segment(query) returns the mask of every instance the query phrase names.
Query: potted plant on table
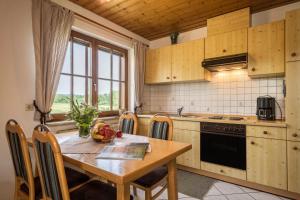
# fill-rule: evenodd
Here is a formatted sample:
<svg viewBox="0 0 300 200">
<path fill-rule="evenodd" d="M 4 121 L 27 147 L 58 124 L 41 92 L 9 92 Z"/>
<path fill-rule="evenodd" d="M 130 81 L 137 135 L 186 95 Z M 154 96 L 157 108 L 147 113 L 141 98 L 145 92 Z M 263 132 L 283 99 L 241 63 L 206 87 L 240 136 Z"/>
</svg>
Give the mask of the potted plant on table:
<svg viewBox="0 0 300 200">
<path fill-rule="evenodd" d="M 97 109 L 96 108 L 85 103 L 81 103 L 79 104 L 77 100 L 75 101 L 73 101 L 71 106 L 71 110 L 68 115 L 68 117 L 76 122 L 76 126 L 78 127 L 79 131 L 79 136 L 82 137 L 88 137 L 90 133 L 90 128 L 95 117 L 97 117 L 98 113 Z"/>
</svg>

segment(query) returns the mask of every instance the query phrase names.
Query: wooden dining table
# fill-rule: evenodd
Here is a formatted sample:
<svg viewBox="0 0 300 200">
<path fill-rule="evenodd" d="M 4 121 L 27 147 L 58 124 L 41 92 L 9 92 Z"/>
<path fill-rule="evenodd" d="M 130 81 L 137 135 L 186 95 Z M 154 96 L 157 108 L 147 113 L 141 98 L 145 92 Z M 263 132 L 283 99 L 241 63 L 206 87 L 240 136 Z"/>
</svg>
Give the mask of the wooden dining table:
<svg viewBox="0 0 300 200">
<path fill-rule="evenodd" d="M 117 200 L 130 200 L 130 183 L 155 169 L 156 168 L 163 165 L 167 165 L 168 169 L 168 200 L 177 200 L 178 196 L 176 176 L 176 157 L 191 149 L 193 145 L 174 141 L 169 141 L 151 138 L 148 139 L 151 147 L 151 152 L 147 153 L 146 154 L 143 160 L 120 160 L 100 159 L 96 158 L 106 144 L 94 142 L 91 137 L 87 138 L 80 138 L 77 131 L 72 131 L 72 132 L 57 134 L 55 135 L 60 146 L 64 161 L 73 165 L 87 172 L 103 178 L 111 182 L 115 183 L 117 190 Z M 27 142 L 32 146 L 32 141 L 30 137 Z M 143 137 L 138 135 L 132 137 Z"/>
</svg>

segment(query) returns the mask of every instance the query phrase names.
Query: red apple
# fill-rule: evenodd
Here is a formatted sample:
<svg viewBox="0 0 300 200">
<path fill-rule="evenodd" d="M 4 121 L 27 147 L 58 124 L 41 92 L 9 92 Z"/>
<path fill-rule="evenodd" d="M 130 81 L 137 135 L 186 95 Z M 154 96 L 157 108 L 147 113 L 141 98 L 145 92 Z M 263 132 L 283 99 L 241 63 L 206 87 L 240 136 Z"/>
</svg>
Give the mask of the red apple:
<svg viewBox="0 0 300 200">
<path fill-rule="evenodd" d="M 122 131 L 118 130 L 116 133 L 116 135 L 119 139 L 120 138 L 122 137 Z"/>
</svg>

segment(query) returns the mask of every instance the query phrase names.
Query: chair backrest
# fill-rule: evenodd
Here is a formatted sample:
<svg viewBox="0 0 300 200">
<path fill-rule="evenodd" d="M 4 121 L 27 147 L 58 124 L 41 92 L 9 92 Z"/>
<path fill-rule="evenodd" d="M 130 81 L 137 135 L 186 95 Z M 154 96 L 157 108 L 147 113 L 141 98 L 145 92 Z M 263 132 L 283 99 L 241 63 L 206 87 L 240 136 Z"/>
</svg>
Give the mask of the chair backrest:
<svg viewBox="0 0 300 200">
<path fill-rule="evenodd" d="M 35 155 L 37 160 L 38 170 L 41 182 L 42 187 L 43 199 L 62 200 L 70 200 L 67 182 L 64 167 L 63 160 L 61 152 L 60 147 L 53 133 L 51 133 L 47 127 L 42 125 L 43 127 L 40 125 L 34 129 L 32 138 Z"/>
<path fill-rule="evenodd" d="M 137 117 L 134 113 L 130 112 L 125 112 L 120 116 L 119 123 L 119 129 L 124 133 L 132 134 L 136 134 L 137 132 L 138 125 L 138 121 Z"/>
<path fill-rule="evenodd" d="M 172 140 L 173 134 L 173 120 L 166 116 L 155 115 L 151 118 L 150 122 L 149 137 L 160 139 L 168 140 Z"/>
<path fill-rule="evenodd" d="M 34 181 L 31 162 L 30 157 L 29 150 L 27 142 L 26 137 L 23 130 L 20 126 L 15 120 L 11 119 L 6 124 L 6 133 L 7 139 L 13 162 L 16 179 L 16 181 L 20 181 L 26 184 L 29 190 L 29 193 L 31 197 L 35 194 L 34 187 Z"/>
</svg>

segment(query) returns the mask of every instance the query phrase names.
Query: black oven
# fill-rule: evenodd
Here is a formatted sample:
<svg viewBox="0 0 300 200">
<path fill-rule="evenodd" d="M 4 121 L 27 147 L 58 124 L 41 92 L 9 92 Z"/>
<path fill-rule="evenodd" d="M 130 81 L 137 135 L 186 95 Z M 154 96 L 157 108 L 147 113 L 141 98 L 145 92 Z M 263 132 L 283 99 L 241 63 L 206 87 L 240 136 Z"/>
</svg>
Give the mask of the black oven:
<svg viewBox="0 0 300 200">
<path fill-rule="evenodd" d="M 246 170 L 246 129 L 245 125 L 235 124 L 215 123 L 205 122 L 201 122 L 201 161 L 209 162 L 239 169 Z"/>
</svg>

